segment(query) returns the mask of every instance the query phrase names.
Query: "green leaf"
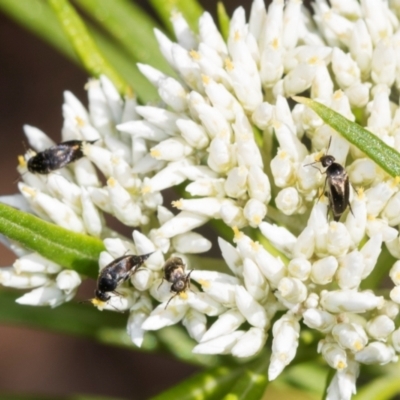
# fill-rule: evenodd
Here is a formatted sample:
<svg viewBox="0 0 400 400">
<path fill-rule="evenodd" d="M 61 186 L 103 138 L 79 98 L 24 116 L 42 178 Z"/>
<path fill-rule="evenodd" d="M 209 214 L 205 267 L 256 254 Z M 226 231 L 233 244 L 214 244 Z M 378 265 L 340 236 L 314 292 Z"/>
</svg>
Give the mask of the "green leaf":
<svg viewBox="0 0 400 400">
<path fill-rule="evenodd" d="M 82 274 L 93 278 L 97 278 L 98 272 L 98 259 L 100 252 L 104 250 L 104 246 L 101 240 L 79 233 L 75 233 L 45 221 L 28 213 L 23 212 L 4 204 L 0 204 L 0 232 L 9 238 L 17 241 L 26 247 L 41 254 L 44 257 L 61 265 L 66 268 L 73 269 Z"/>
<path fill-rule="evenodd" d="M 400 153 L 385 143 L 375 135 L 357 124 L 349 120 L 338 113 L 320 103 L 307 98 L 295 96 L 294 100 L 307 106 L 317 113 L 321 119 L 364 153 L 390 175 L 394 177 L 400 177 Z"/>
<path fill-rule="evenodd" d="M 183 16 L 188 23 L 190 27 L 194 32 L 198 32 L 198 21 L 200 17 L 203 12 L 201 5 L 195 0 L 149 0 L 149 2 L 170 33 L 174 34 L 173 27 L 171 21 L 171 16 L 173 12 L 177 10 L 177 11 L 181 12 Z"/>
<path fill-rule="evenodd" d="M 83 395 L 77 394 L 69 396 L 40 395 L 32 394 L 26 394 L 4 393 L 0 393 L 0 400 L 124 400 L 121 398 L 111 397 L 99 396 L 87 395 Z"/>
<path fill-rule="evenodd" d="M 251 364 L 242 372 L 240 377 L 230 391 L 223 398 L 223 400 L 260 400 L 268 384 L 268 372 L 269 357 L 265 357 L 265 355 L 261 355 L 258 359 Z"/>
<path fill-rule="evenodd" d="M 194 376 L 153 398 L 150 400 L 169 400 L 173 399 L 186 400 L 220 400 L 222 397 L 240 375 L 243 371 L 243 367 L 229 367 L 222 366 L 210 369 L 209 369 Z"/>
<path fill-rule="evenodd" d="M 55 18 L 53 12 L 47 3 L 41 0 L 0 0 L 0 9 L 11 18 L 21 25 L 52 45 L 70 59 L 78 63 L 78 59 L 70 43 Z"/>
<path fill-rule="evenodd" d="M 358 390 L 356 395 L 351 399 L 356 400 L 387 400 L 394 399 L 396 395 L 400 395 L 400 386 L 398 374 L 397 372 L 394 376 L 387 376 L 380 378 L 376 379 L 370 383 L 365 385 Z"/>
<path fill-rule="evenodd" d="M 120 93 L 129 93 L 129 86 L 125 81 L 115 70 L 104 57 L 96 45 L 89 33 L 83 21 L 75 10 L 67 0 L 48 0 L 64 30 L 78 55 L 84 66 L 93 76 L 98 77 L 103 74 L 113 81 Z"/>
<path fill-rule="evenodd" d="M 217 14 L 220 31 L 225 41 L 227 41 L 229 35 L 230 19 L 227 13 L 224 4 L 220 0 L 217 4 Z"/>
<path fill-rule="evenodd" d="M 139 7 L 133 3 L 126 0 L 75 0 L 75 2 L 94 18 L 104 29 L 108 31 L 111 35 L 133 59 L 132 60 L 153 65 L 158 69 L 170 75 L 174 75 L 174 72 L 162 55 L 159 49 L 158 43 L 155 38 L 154 29 L 156 27 L 161 30 L 157 23 Z"/>
</svg>

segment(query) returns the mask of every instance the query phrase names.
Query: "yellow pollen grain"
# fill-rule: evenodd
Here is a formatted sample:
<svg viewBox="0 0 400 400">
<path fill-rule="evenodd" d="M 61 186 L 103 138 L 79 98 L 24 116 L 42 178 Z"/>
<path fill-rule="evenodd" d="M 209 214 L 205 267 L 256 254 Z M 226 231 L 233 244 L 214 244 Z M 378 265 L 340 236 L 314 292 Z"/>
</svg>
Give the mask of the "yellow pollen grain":
<svg viewBox="0 0 400 400">
<path fill-rule="evenodd" d="M 313 56 L 315 57 L 311 57 L 308 61 L 308 64 L 313 65 L 318 64 L 319 60 L 320 59 L 316 56 Z"/>
<path fill-rule="evenodd" d="M 108 186 L 111 186 L 109 187 L 114 188 L 116 185 L 116 180 L 112 177 L 110 177 L 107 181 Z"/>
<path fill-rule="evenodd" d="M 254 217 L 253 215 L 252 221 L 254 224 L 259 225 L 261 222 L 261 217 L 259 215 L 255 215 Z"/>
<path fill-rule="evenodd" d="M 333 96 L 334 100 L 338 100 L 342 98 L 343 94 L 344 93 L 340 90 L 336 90 L 338 91 L 335 91 Z"/>
<path fill-rule="evenodd" d="M 236 226 L 235 226 L 231 229 L 233 229 L 234 235 L 234 240 L 239 240 L 243 237 L 243 233 L 239 231 L 238 227 Z"/>
<path fill-rule="evenodd" d="M 325 152 L 322 151 L 318 152 L 318 153 L 314 155 L 314 160 L 317 162 L 319 162 L 321 158 L 321 157 L 325 155 Z"/>
<path fill-rule="evenodd" d="M 208 85 L 210 82 L 210 77 L 206 75 L 202 75 L 202 82 L 206 85 Z"/>
<path fill-rule="evenodd" d="M 281 122 L 277 120 L 273 120 L 272 124 L 274 129 L 278 129 L 282 126 Z"/>
<path fill-rule="evenodd" d="M 182 200 L 178 200 L 176 201 L 172 201 L 171 204 L 174 208 L 181 209 L 182 209 L 183 205 L 183 204 Z"/>
<path fill-rule="evenodd" d="M 357 196 L 359 200 L 363 200 L 365 196 L 364 188 L 362 187 L 358 188 L 357 189 Z"/>
<path fill-rule="evenodd" d="M 362 343 L 358 342 L 360 341 L 355 341 L 353 345 L 353 348 L 357 351 L 361 351 L 359 350 L 363 349 L 363 347 Z"/>
<path fill-rule="evenodd" d="M 341 370 L 347 367 L 347 364 L 345 362 L 341 361 L 339 361 L 336 367 L 336 369 Z"/>
<path fill-rule="evenodd" d="M 237 29 L 234 34 L 234 39 L 235 41 L 239 41 L 241 38 L 241 37 L 240 33 Z"/>
<path fill-rule="evenodd" d="M 145 186 L 141 189 L 142 194 L 146 194 L 151 192 L 151 186 L 149 185 Z"/>
<path fill-rule="evenodd" d="M 391 188 L 394 189 L 400 182 L 400 177 L 398 176 L 396 177 L 395 178 L 391 180 Z"/>
<path fill-rule="evenodd" d="M 288 158 L 287 157 L 287 152 L 283 150 L 279 150 L 278 153 L 278 157 L 283 160 L 284 159 Z"/>
<path fill-rule="evenodd" d="M 23 191 L 29 195 L 33 197 L 37 196 L 36 195 L 36 191 L 33 189 L 29 187 L 23 187 L 22 191 Z"/>
<path fill-rule="evenodd" d="M 277 37 L 273 39 L 271 43 L 272 48 L 275 50 L 279 49 L 280 45 L 279 37 L 278 39 Z"/>
<path fill-rule="evenodd" d="M 83 127 L 85 124 L 84 120 L 78 116 L 75 117 L 76 124 L 77 122 L 78 127 Z"/>
<path fill-rule="evenodd" d="M 251 246 L 254 251 L 258 251 L 260 247 L 259 242 L 253 242 L 253 240 L 250 244 Z"/>
<path fill-rule="evenodd" d="M 179 295 L 180 298 L 184 300 L 185 300 L 189 297 L 188 296 L 186 292 L 180 292 Z"/>
<path fill-rule="evenodd" d="M 161 152 L 157 149 L 151 149 L 150 153 L 151 157 L 155 158 L 156 159 L 160 158 L 161 154 Z"/>
<path fill-rule="evenodd" d="M 20 155 L 19 154 L 18 159 L 19 166 L 24 167 L 26 167 L 27 164 L 25 159 L 24 156 Z"/>
<path fill-rule="evenodd" d="M 91 303 L 101 311 L 103 310 L 106 304 L 106 302 L 104 302 L 96 298 L 94 298 L 90 300 Z"/>
<path fill-rule="evenodd" d="M 206 280 L 198 280 L 198 282 L 202 287 L 206 288 L 210 287 L 210 282 Z"/>
<path fill-rule="evenodd" d="M 192 58 L 192 59 L 196 60 L 200 60 L 201 59 L 201 55 L 196 51 L 195 50 L 191 50 L 189 53 L 189 54 Z"/>
<path fill-rule="evenodd" d="M 375 216 L 371 215 L 368 215 L 367 218 L 368 221 L 374 221 L 376 219 Z"/>
<path fill-rule="evenodd" d="M 225 67 L 227 71 L 232 71 L 234 69 L 234 65 L 231 59 L 227 58 L 225 61 Z"/>
<path fill-rule="evenodd" d="M 134 92 L 131 86 L 127 86 L 129 87 L 126 87 L 125 92 L 125 99 L 132 99 L 136 96 L 134 96 Z"/>
<path fill-rule="evenodd" d="M 396 273 L 394 276 L 394 280 L 399 281 L 400 281 L 400 272 Z"/>
</svg>

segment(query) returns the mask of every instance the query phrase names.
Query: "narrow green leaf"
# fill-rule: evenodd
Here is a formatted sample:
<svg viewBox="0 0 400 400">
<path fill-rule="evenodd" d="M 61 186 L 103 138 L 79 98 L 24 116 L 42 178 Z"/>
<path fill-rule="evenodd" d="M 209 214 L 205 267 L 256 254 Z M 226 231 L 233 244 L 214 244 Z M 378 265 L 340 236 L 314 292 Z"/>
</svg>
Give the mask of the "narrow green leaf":
<svg viewBox="0 0 400 400">
<path fill-rule="evenodd" d="M 98 77 L 103 74 L 113 81 L 120 93 L 127 93 L 129 90 L 128 84 L 124 80 L 115 70 L 104 57 L 96 45 L 89 33 L 83 21 L 75 10 L 67 0 L 48 0 L 64 30 L 72 44 L 80 59 L 85 67 L 93 76 Z"/>
<path fill-rule="evenodd" d="M 391 376 L 387 376 L 380 378 L 376 379 L 370 383 L 365 385 L 358 390 L 356 395 L 351 399 L 356 400 L 387 400 L 394 399 L 396 395 L 400 395 L 400 386 L 398 374 Z"/>
<path fill-rule="evenodd" d="M 104 28 L 109 32 L 112 36 L 130 55 L 136 61 L 153 65 L 158 69 L 170 75 L 174 74 L 172 69 L 161 54 L 158 44 L 155 38 L 154 31 L 155 27 L 161 29 L 155 21 L 139 7 L 132 2 L 125 0 L 74 0 L 80 6 Z"/>
<path fill-rule="evenodd" d="M 218 20 L 220 31 L 225 41 L 227 41 L 229 35 L 230 19 L 227 13 L 224 4 L 220 0 L 217 4 L 217 12 Z"/>
<path fill-rule="evenodd" d="M 73 269 L 82 274 L 93 278 L 97 278 L 98 272 L 98 257 L 100 252 L 104 250 L 104 246 L 101 240 L 79 233 L 75 233 L 55 225 L 42 220 L 28 213 L 23 212 L 4 204 L 0 204 L 0 232 L 11 239 L 16 240 L 24 246 L 39 253 L 44 257 L 61 265 L 66 268 Z"/>
<path fill-rule="evenodd" d="M 175 34 L 173 28 L 171 21 L 171 16 L 174 11 L 178 11 L 182 13 L 183 16 L 188 23 L 190 27 L 194 32 L 198 32 L 198 21 L 203 11 L 202 7 L 197 0 L 171 0 L 167 1 L 163 0 L 149 0 L 149 2 L 152 6 L 154 10 L 162 21 L 165 26 L 171 34 Z"/>
<path fill-rule="evenodd" d="M 294 96 L 294 100 L 307 106 L 317 113 L 320 118 L 327 124 L 363 152 L 384 170 L 394 177 L 400 177 L 400 153 L 385 143 L 375 135 L 357 124 L 349 120 L 338 113 L 320 103 L 304 97 Z"/>
<path fill-rule="evenodd" d="M 240 375 L 243 371 L 243 367 L 228 367 L 222 366 L 207 370 L 187 379 L 187 380 L 151 399 L 152 400 L 169 400 L 173 399 L 186 400 L 220 400 L 222 397 Z"/>
<path fill-rule="evenodd" d="M 261 356 L 255 361 L 247 367 L 230 391 L 225 396 L 222 400 L 260 400 L 268 384 L 268 373 L 267 373 L 269 361 L 269 357 Z"/>
<path fill-rule="evenodd" d="M 71 45 L 54 16 L 54 14 L 47 3 L 41 0 L 0 0 L 0 10 L 2 11 L 22 26 L 48 42 L 70 59 L 78 63 L 78 59 Z"/>
</svg>

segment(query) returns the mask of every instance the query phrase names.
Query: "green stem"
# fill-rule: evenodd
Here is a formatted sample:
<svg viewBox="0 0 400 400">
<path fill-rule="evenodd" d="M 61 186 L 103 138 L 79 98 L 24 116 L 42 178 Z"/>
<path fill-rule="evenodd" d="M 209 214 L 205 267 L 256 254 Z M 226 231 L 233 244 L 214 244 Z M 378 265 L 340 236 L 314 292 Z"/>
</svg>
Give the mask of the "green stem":
<svg viewBox="0 0 400 400">
<path fill-rule="evenodd" d="M 98 77 L 103 74 L 113 81 L 114 84 L 121 93 L 130 93 L 128 84 L 124 80 L 115 70 L 103 56 L 90 35 L 83 21 L 75 10 L 67 0 L 47 0 L 53 9 L 58 19 L 80 59 L 85 67 L 93 76 Z"/>
</svg>

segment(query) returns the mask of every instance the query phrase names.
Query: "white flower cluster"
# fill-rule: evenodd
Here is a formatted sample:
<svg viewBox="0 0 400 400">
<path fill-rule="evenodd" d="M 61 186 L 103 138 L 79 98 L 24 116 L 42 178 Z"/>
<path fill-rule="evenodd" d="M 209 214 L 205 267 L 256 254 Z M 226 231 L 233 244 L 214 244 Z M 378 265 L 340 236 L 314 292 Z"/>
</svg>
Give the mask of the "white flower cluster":
<svg viewBox="0 0 400 400">
<path fill-rule="evenodd" d="M 354 392 L 360 364 L 384 364 L 395 361 L 400 350 L 400 328 L 395 324 L 400 302 L 400 260 L 389 271 L 395 286 L 386 298 L 359 286 L 374 270 L 384 242 L 393 257 L 400 259 L 399 215 L 400 195 L 398 184 L 303 105 L 290 106 L 288 97 L 307 91 L 312 97 L 354 121 L 352 107 L 361 110 L 369 130 L 400 151 L 400 107 L 391 100 L 400 88 L 400 9 L 397 2 L 378 0 L 330 0 L 316 0 L 312 17 L 298 0 L 274 0 L 266 11 L 263 0 L 254 0 L 248 24 L 242 7 L 234 11 L 226 44 L 208 12 L 199 19 L 199 35 L 195 35 L 178 12 L 172 19 L 178 43 L 174 43 L 156 30 L 161 52 L 176 72 L 177 80 L 148 65 L 139 65 L 141 72 L 157 87 L 163 106 L 138 106 L 132 98 L 122 100 L 107 77 L 88 83 L 89 113 L 71 93 L 65 93 L 62 141 L 75 139 L 98 142 L 84 145 L 84 156 L 70 167 L 42 177 L 27 171 L 25 159 L 21 159 L 19 170 L 23 174 L 19 189 L 36 215 L 71 230 L 103 238 L 107 251 L 100 256 L 100 269 L 124 254 L 152 254 L 141 269 L 104 306 L 108 309 L 130 310 L 128 332 L 136 345 L 141 346 L 145 330 L 156 330 L 182 321 L 190 336 L 198 342 L 193 352 L 208 354 L 232 354 L 238 357 L 251 357 L 265 345 L 270 328 L 273 337 L 269 379 L 275 379 L 297 354 L 301 323 L 325 336 L 317 348 L 329 365 L 337 371 L 328 391 L 328 399 L 349 399 Z M 1 284 L 21 288 L 37 288 L 17 300 L 24 304 L 55 306 L 72 298 L 80 281 L 79 275 L 18 248 L 18 258 L 13 267 L 0 270 Z M 351 196 L 351 212 L 346 212 L 338 223 L 329 219 L 327 199 L 317 199 L 326 177 L 317 169 L 306 165 L 319 160 L 332 137 L 329 153 L 347 170 L 351 183 L 360 189 Z M 193 230 L 216 218 L 235 230 L 235 246 L 220 238 L 219 247 L 231 274 L 208 270 L 190 263 L 190 254 L 208 252 L 212 242 Z M 171 282 L 162 281 L 164 263 L 171 255 L 181 257 L 191 272 L 192 287 L 171 300 Z M 185 189 L 194 198 L 175 200 L 172 205 L 180 211 L 175 215 L 163 205 L 162 190 L 187 182 Z M 141 229 L 133 231 L 133 242 L 122 239 L 105 226 L 102 212 L 111 214 L 125 225 Z M 54 143 L 36 128 L 24 127 L 31 147 L 40 152 Z M 244 232 L 248 226 L 276 248 L 274 255 Z M 103 186 L 94 165 L 107 180 Z M 208 317 L 217 317 L 211 326 Z M 353 161 L 346 166 L 348 156 Z"/>
</svg>

